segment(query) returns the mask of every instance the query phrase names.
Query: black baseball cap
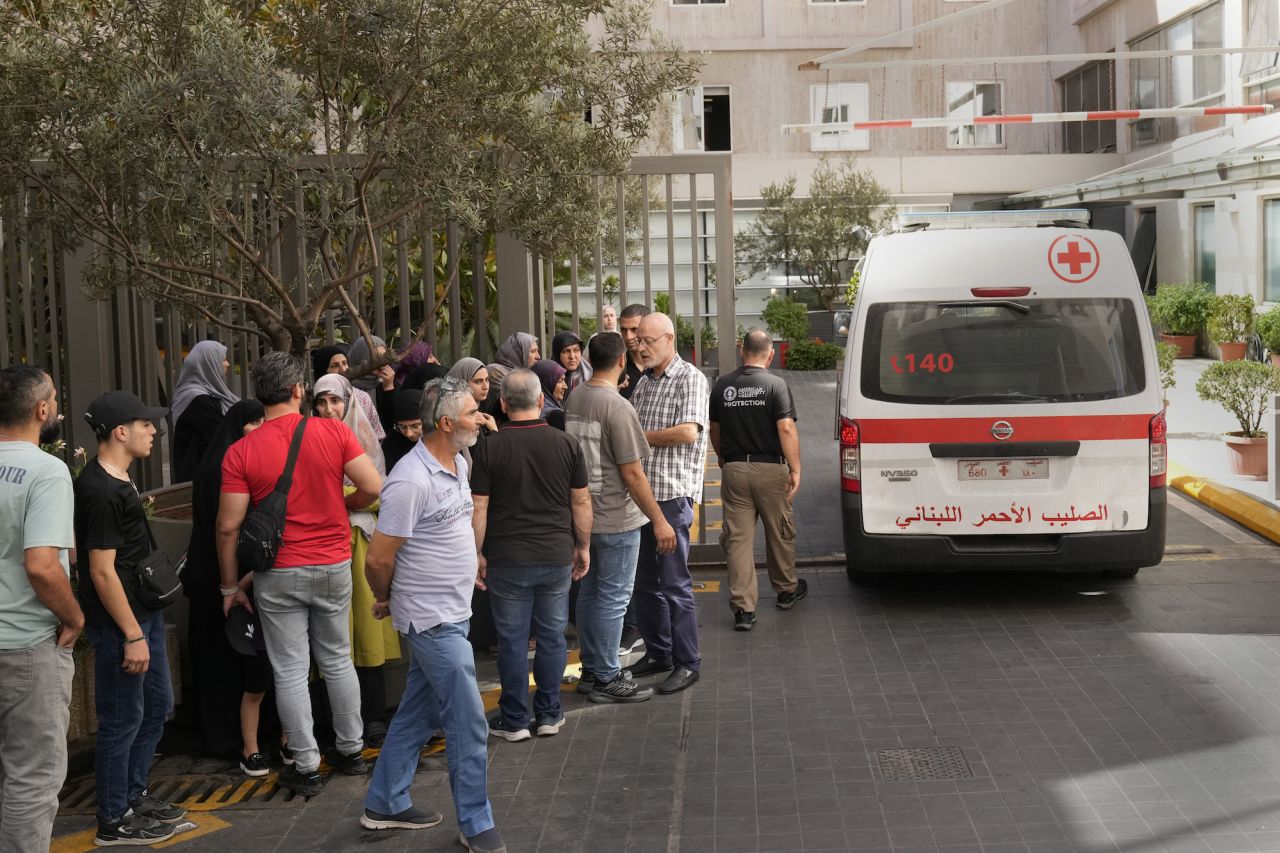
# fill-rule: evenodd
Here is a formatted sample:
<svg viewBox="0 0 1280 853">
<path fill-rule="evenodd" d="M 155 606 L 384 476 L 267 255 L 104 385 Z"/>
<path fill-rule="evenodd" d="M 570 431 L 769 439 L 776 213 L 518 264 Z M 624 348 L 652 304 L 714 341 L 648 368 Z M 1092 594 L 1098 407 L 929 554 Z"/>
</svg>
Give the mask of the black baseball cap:
<svg viewBox="0 0 1280 853">
<path fill-rule="evenodd" d="M 126 391 L 111 391 L 98 396 L 89 406 L 84 415 L 85 419 L 97 434 L 104 435 L 118 426 L 138 420 L 156 421 L 165 417 L 169 410 L 162 407 L 148 407 L 135 395 Z"/>
<path fill-rule="evenodd" d="M 225 624 L 226 635 L 233 649 L 241 655 L 254 656 L 265 650 L 265 643 L 256 613 L 251 613 L 242 605 L 235 605 L 229 610 Z"/>
</svg>

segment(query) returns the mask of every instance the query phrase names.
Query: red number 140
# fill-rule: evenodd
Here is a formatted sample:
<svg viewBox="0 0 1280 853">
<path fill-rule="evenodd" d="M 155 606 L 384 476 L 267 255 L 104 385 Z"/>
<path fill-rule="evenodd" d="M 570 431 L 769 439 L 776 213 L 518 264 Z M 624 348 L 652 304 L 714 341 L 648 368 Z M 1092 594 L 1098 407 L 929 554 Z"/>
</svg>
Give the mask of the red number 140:
<svg viewBox="0 0 1280 853">
<path fill-rule="evenodd" d="M 917 358 L 916 354 L 910 353 L 904 355 L 902 359 L 905 363 L 905 368 L 900 365 L 898 356 L 891 356 L 891 366 L 897 374 L 923 372 L 932 373 L 936 372 L 949 373 L 954 369 L 954 359 L 951 353 L 944 353 L 939 354 L 927 353 Z"/>
</svg>

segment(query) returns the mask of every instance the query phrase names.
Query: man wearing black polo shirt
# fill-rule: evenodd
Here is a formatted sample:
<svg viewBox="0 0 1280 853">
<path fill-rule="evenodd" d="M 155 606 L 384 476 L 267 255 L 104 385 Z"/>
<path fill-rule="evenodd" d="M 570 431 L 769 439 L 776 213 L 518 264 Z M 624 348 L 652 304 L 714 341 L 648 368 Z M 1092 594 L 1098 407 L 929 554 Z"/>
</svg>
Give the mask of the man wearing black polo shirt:
<svg viewBox="0 0 1280 853">
<path fill-rule="evenodd" d="M 731 607 L 734 613 L 735 630 L 748 631 L 754 626 L 758 589 L 754 557 L 754 537 L 757 517 L 764 521 L 767 566 L 779 609 L 788 610 L 807 594 L 807 581 L 796 578 L 792 501 L 799 488 L 801 475 L 800 452 L 792 394 L 783 380 L 767 372 L 774 352 L 768 334 L 754 329 L 744 337 L 742 349 L 744 366 L 719 379 L 710 397 L 710 438 L 723 472 L 722 482 L 723 522 L 722 543 L 727 555 Z"/>
</svg>

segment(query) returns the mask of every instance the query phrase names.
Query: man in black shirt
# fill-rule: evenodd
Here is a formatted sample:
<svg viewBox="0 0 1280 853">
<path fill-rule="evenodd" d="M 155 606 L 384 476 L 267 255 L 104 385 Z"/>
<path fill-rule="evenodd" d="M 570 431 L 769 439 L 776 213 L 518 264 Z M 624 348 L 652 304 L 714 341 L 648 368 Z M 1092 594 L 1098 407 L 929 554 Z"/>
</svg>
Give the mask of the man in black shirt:
<svg viewBox="0 0 1280 853">
<path fill-rule="evenodd" d="M 560 701 L 560 688 L 567 655 L 565 639 L 570 582 L 586 575 L 590 560 L 592 509 L 586 462 L 577 439 L 549 426 L 540 416 L 543 403 L 541 381 L 529 370 L 508 372 L 502 383 L 501 404 L 510 421 L 473 449 L 474 468 L 470 481 L 474 510 L 472 519 L 478 554 L 478 586 L 488 589 L 498 640 L 498 668 L 502 688 L 498 713 L 490 721 L 490 735 L 512 741 L 529 739 L 527 643 L 532 631 L 537 643 L 534 664 L 536 692 L 532 708 L 538 736 L 555 736 L 565 720 Z"/>
<path fill-rule="evenodd" d="M 627 356 L 622 380 L 619 386 L 619 390 L 624 399 L 629 400 L 645 370 L 639 359 L 639 327 L 641 320 L 651 312 L 647 306 L 637 303 L 625 307 L 619 319 L 619 331 L 623 338 L 627 349 Z"/>
<path fill-rule="evenodd" d="M 95 840 L 97 846 L 153 844 L 171 837 L 185 810 L 148 795 L 147 782 L 151 761 L 173 704 L 163 614 L 144 609 L 127 595 L 120 576 L 139 567 L 155 546 L 138 492 L 127 472 L 133 461 L 150 456 L 157 422 L 168 413 L 162 408 L 148 407 L 127 391 L 112 391 L 95 398 L 84 415 L 98 438 L 98 455 L 87 464 L 75 483 L 75 531 L 77 543 L 79 590 L 87 624 L 86 633 L 95 649 L 95 701 L 98 718 L 95 759 L 98 828 Z"/>
<path fill-rule="evenodd" d="M 754 626 L 758 589 L 754 557 L 754 536 L 757 517 L 764 519 L 767 565 L 779 609 L 790 609 L 807 594 L 807 581 L 796 578 L 792 501 L 800 485 L 801 469 L 795 407 L 786 383 L 766 370 L 774 354 L 768 334 L 756 329 L 744 336 L 742 351 L 744 366 L 719 379 L 710 396 L 710 438 L 723 472 L 722 482 L 723 522 L 722 543 L 727 555 L 731 607 L 734 613 L 735 630 L 748 631 Z"/>
</svg>

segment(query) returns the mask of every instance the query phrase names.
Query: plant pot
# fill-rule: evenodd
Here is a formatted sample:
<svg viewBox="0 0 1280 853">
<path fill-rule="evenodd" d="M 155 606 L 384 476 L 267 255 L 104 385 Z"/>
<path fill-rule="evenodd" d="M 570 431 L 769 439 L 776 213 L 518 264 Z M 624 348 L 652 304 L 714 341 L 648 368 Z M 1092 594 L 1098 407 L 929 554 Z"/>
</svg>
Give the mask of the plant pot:
<svg viewBox="0 0 1280 853">
<path fill-rule="evenodd" d="M 1268 441 L 1267 437 L 1251 438 L 1244 437 L 1238 432 L 1224 434 L 1223 439 L 1228 449 L 1228 459 L 1231 472 L 1252 479 L 1265 480 L 1268 476 Z"/>
<path fill-rule="evenodd" d="M 1178 358 L 1194 358 L 1196 353 L 1196 344 L 1197 336 L 1193 335 L 1173 335 L 1162 332 L 1159 336 L 1162 341 L 1178 347 Z"/>
<path fill-rule="evenodd" d="M 787 365 L 787 354 L 790 346 L 789 342 L 784 341 L 777 344 L 779 364 L 781 369 L 786 369 Z"/>
<path fill-rule="evenodd" d="M 1217 345 L 1220 352 L 1221 361 L 1235 361 L 1244 359 L 1247 347 L 1247 343 L 1243 341 L 1235 342 L 1219 342 Z"/>
</svg>

